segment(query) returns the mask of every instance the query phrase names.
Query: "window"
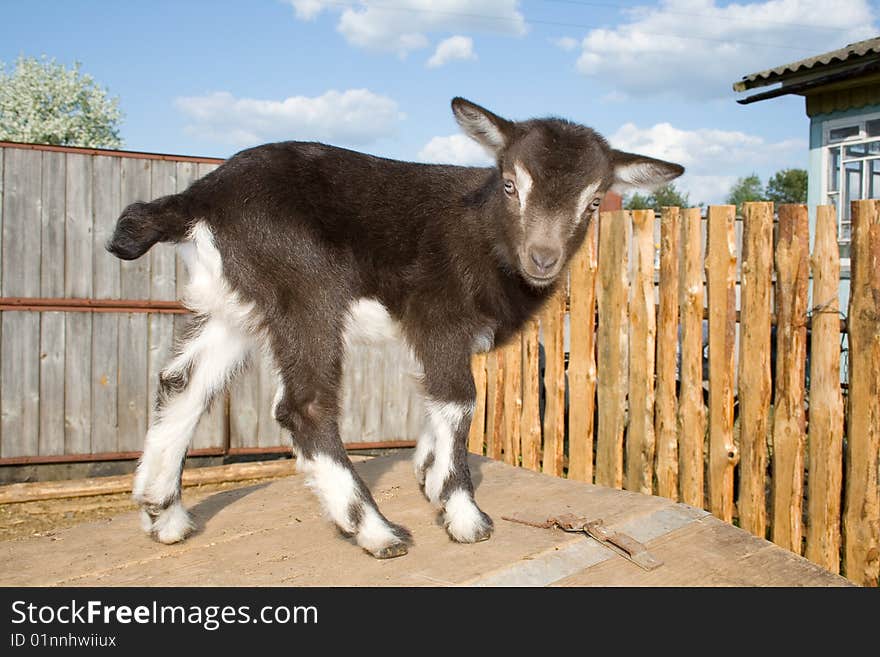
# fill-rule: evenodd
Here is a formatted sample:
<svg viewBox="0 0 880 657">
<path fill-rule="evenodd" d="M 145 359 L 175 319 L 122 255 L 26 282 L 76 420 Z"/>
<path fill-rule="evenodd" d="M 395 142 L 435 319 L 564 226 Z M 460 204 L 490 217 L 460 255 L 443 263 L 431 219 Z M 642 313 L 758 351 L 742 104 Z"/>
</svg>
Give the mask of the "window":
<svg viewBox="0 0 880 657">
<path fill-rule="evenodd" d="M 838 224 L 838 238 L 842 258 L 849 258 L 851 231 L 850 203 L 855 200 L 880 199 L 880 116 L 874 115 L 869 117 L 835 121 L 826 126 L 825 137 L 825 155 L 826 177 L 824 183 L 825 202 L 837 208 Z"/>
</svg>

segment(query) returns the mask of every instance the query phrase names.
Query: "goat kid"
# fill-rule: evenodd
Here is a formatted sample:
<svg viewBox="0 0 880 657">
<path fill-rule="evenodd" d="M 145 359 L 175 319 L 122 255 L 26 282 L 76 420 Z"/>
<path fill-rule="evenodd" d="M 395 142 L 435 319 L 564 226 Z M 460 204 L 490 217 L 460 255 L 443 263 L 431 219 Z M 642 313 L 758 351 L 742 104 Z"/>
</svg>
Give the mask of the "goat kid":
<svg viewBox="0 0 880 657">
<path fill-rule="evenodd" d="M 592 129 L 556 118 L 512 122 L 460 97 L 452 100 L 452 111 L 462 129 L 492 154 L 497 166 L 481 168 L 398 162 L 316 143 L 282 142 L 245 149 L 181 193 L 126 207 L 106 248 L 122 260 L 138 259 L 157 242 L 177 242 L 190 274 L 184 300 L 195 316 L 160 378 L 156 409 L 136 475 L 133 494 L 142 509 L 143 528 L 164 544 L 183 540 L 193 527 L 181 500 L 180 477 L 188 445 L 200 416 L 258 348 L 271 355 L 278 383 L 272 414 L 291 435 L 297 462 L 338 528 L 377 558 L 406 554 L 410 532 L 385 518 L 347 456 L 337 426 L 340 379 L 348 344 L 388 336 L 405 341 L 421 368 L 427 418 L 413 457 L 416 477 L 427 498 L 441 510 L 448 535 L 455 541 L 469 543 L 488 539 L 493 522 L 475 503 L 465 447 L 476 396 L 470 366 L 472 354 L 506 342 L 555 290 L 608 189 L 658 186 L 684 173 L 680 165 L 615 150 Z"/>
</svg>

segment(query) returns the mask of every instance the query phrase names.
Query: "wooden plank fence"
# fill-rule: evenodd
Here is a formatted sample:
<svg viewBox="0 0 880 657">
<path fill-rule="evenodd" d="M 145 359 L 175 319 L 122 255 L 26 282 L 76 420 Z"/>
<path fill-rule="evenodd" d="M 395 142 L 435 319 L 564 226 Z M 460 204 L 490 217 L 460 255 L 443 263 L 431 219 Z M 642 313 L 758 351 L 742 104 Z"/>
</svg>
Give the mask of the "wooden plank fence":
<svg viewBox="0 0 880 657">
<path fill-rule="evenodd" d="M 847 322 L 839 319 L 840 270 L 833 208 L 818 207 L 814 251 L 810 259 L 807 211 L 804 206 L 779 206 L 774 245 L 774 209 L 771 203 L 746 203 L 742 223 L 742 253 L 737 253 L 734 206 L 711 206 L 704 219 L 699 209 L 665 208 L 659 218 L 659 267 L 655 268 L 654 213 L 603 211 L 571 265 L 569 282 L 520 335 L 491 354 L 474 357 L 473 366 L 478 391 L 477 410 L 470 436 L 470 450 L 550 474 L 664 496 L 698 506 L 761 537 L 769 539 L 863 585 L 877 586 L 880 561 L 880 500 L 877 481 L 880 430 L 880 200 L 853 203 L 852 291 Z M 841 327 L 848 329 L 848 381 L 841 381 Z M 809 385 L 805 386 L 809 326 Z"/>
<path fill-rule="evenodd" d="M 840 270 L 833 208 L 818 208 L 813 254 L 810 258 L 806 208 L 781 205 L 774 238 L 774 207 L 765 203 L 746 204 L 742 224 L 742 252 L 738 254 L 733 207 L 712 206 L 704 219 L 699 208 L 666 208 L 659 218 L 659 269 L 655 219 L 650 212 L 605 211 L 590 228 L 583 249 L 574 257 L 567 282 L 519 336 L 489 354 L 475 356 L 472 365 L 478 396 L 469 449 L 544 473 L 664 496 L 707 509 L 859 583 L 877 586 L 880 567 L 880 493 L 877 488 L 880 434 L 880 201 L 854 202 L 850 308 L 840 308 Z M 0 464 L 134 456 L 140 448 L 151 411 L 155 378 L 185 320 L 178 307 L 183 267 L 170 248 L 161 244 L 146 258 L 127 264 L 108 256 L 102 248 L 123 205 L 180 190 L 220 163 L 196 158 L 0 144 L 0 295 L 5 301 L 0 319 Z M 423 413 L 405 352 L 392 344 L 356 353 L 344 374 L 341 429 L 344 441 L 404 445 L 419 434 Z M 200 425 L 192 447 L 205 453 L 286 450 L 286 440 L 268 413 L 276 387 L 267 363 L 259 363 L 221 398 Z M 841 339 L 847 339 L 847 380 L 841 384 Z"/>
<path fill-rule="evenodd" d="M 0 411 L 0 465 L 137 457 L 153 410 L 157 376 L 189 318 L 177 303 L 187 276 L 173 245 L 159 244 L 146 256 L 130 263 L 117 260 L 103 249 L 123 206 L 179 191 L 220 165 L 216 159 L 2 143 L 0 147 L 0 298 Z M 357 349 L 346 366 L 343 389 L 341 435 L 348 444 L 407 444 L 418 436 L 422 420 L 422 401 L 408 374 L 413 369 L 406 351 L 390 343 L 373 350 Z M 191 446 L 194 454 L 288 451 L 290 443 L 270 414 L 276 383 L 268 364 L 257 357 L 257 364 L 235 380 L 229 392 L 217 399 L 198 427 Z"/>
</svg>

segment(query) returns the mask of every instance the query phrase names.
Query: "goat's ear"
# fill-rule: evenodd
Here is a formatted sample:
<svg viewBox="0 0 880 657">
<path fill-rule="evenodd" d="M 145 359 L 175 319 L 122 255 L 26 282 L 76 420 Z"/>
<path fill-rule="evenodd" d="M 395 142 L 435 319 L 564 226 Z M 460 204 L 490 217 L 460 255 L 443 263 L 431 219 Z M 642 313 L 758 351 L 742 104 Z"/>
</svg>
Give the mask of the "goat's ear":
<svg viewBox="0 0 880 657">
<path fill-rule="evenodd" d="M 615 179 L 611 189 L 617 192 L 627 191 L 633 189 L 652 189 L 664 184 L 678 177 L 684 173 L 684 168 L 677 164 L 649 157 L 621 151 L 612 150 L 612 160 Z"/>
<path fill-rule="evenodd" d="M 495 157 L 507 146 L 513 131 L 512 123 L 473 103 L 461 97 L 457 97 L 452 100 L 452 110 L 457 121 L 465 133 L 480 144 Z"/>
</svg>

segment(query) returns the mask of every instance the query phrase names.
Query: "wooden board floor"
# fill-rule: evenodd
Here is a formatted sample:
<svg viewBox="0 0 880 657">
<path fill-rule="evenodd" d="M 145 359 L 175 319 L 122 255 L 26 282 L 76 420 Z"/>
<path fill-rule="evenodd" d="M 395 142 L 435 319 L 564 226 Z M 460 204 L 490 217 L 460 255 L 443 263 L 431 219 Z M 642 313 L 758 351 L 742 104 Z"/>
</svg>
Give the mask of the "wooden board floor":
<svg viewBox="0 0 880 657">
<path fill-rule="evenodd" d="M 325 520 L 318 504 L 300 476 L 219 493 L 195 500 L 183 495 L 200 529 L 182 545 L 166 546 L 155 543 L 140 531 L 137 515 L 132 512 L 109 520 L 83 524 L 44 536 L 0 543 L 0 586 L 548 586 L 842 586 L 850 582 L 768 542 L 756 538 L 697 509 L 661 498 L 604 488 L 543 475 L 475 456 L 470 459 L 480 504 L 496 521 L 492 540 L 471 546 L 450 542 L 432 507 L 417 489 L 407 452 L 365 461 L 356 465 L 387 517 L 410 528 L 416 542 L 405 557 L 383 561 L 373 559 L 351 541 L 344 538 Z M 539 529 L 503 521 L 502 514 L 542 518 L 569 512 L 596 519 L 645 543 L 665 564 L 652 572 L 644 571 L 589 538 L 552 529 Z"/>
</svg>

